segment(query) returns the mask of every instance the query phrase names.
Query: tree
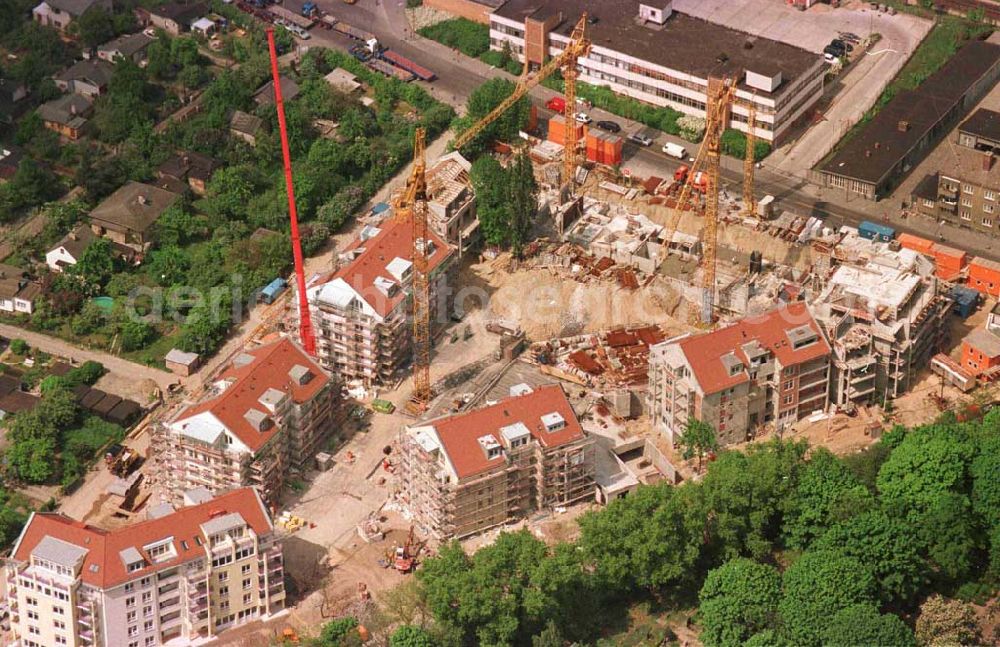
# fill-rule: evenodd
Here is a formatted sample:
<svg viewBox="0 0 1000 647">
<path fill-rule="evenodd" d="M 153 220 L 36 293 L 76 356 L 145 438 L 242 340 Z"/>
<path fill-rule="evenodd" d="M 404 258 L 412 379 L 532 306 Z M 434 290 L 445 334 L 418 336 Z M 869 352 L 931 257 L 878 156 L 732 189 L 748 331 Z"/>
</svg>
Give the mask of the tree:
<svg viewBox="0 0 1000 647">
<path fill-rule="evenodd" d="M 687 422 L 683 434 L 680 439 L 680 443 L 683 448 L 683 457 L 688 460 L 694 456 L 698 456 L 698 469 L 701 470 L 704 455 L 709 452 L 717 451 L 719 446 L 715 431 L 710 424 L 690 417 Z"/>
<path fill-rule="evenodd" d="M 812 453 L 794 489 L 785 502 L 783 534 L 791 547 L 805 549 L 813 541 L 824 534 L 832 525 L 872 506 L 873 500 L 867 489 L 840 459 L 824 448 L 817 448 Z"/>
<path fill-rule="evenodd" d="M 82 336 L 88 335 L 102 327 L 106 321 L 106 315 L 104 310 L 96 303 L 92 301 L 85 304 L 82 308 L 79 314 L 73 317 L 70 323 L 71 329 L 75 335 Z"/>
<path fill-rule="evenodd" d="M 700 603 L 699 608 L 703 630 L 700 637 L 707 647 L 739 647 L 751 636 L 773 625 L 781 593 L 781 576 L 773 567 L 744 558 L 736 558 L 709 572 L 699 596 Z"/>
<path fill-rule="evenodd" d="M 26 341 L 19 338 L 15 338 L 10 343 L 10 350 L 17 355 L 23 356 L 27 356 L 30 350 L 30 347 Z"/>
<path fill-rule="evenodd" d="M 507 172 L 508 180 L 507 191 L 510 208 L 509 237 L 514 256 L 520 258 L 524 245 L 527 241 L 538 209 L 538 187 L 534 177 L 533 165 L 526 153 L 522 152 L 515 159 L 511 167 Z"/>
<path fill-rule="evenodd" d="M 532 636 L 531 643 L 531 647 L 564 647 L 566 642 L 554 622 L 550 621 L 546 623 L 545 627 L 539 634 Z"/>
<path fill-rule="evenodd" d="M 152 326 L 145 322 L 140 320 L 127 320 L 120 324 L 118 329 L 121 337 L 121 349 L 126 352 L 130 352 L 144 348 L 155 338 L 156 334 Z"/>
<path fill-rule="evenodd" d="M 973 514 L 968 497 L 961 493 L 947 492 L 936 498 L 929 508 L 925 511 L 916 527 L 917 535 L 924 546 L 929 561 L 934 565 L 938 578 L 947 582 L 961 582 L 966 580 L 971 573 L 980 545 L 981 535 L 976 518 Z"/>
<path fill-rule="evenodd" d="M 211 225 L 215 226 L 226 220 L 241 219 L 246 219 L 248 205 L 257 193 L 258 189 L 257 173 L 253 168 L 246 165 L 241 165 L 221 168 L 214 173 L 206 188 L 206 197 L 204 201 L 204 210 L 212 218 Z"/>
<path fill-rule="evenodd" d="M 403 625 L 396 629 L 391 636 L 389 643 L 390 647 L 436 647 L 437 643 L 429 633 L 423 628 L 411 625 Z"/>
<path fill-rule="evenodd" d="M 345 647 L 357 645 L 362 645 L 357 629 L 359 622 L 355 617 L 342 617 L 325 624 L 321 630 L 320 635 L 314 642 L 314 647 Z"/>
<path fill-rule="evenodd" d="M 493 122 L 484 128 L 463 148 L 462 153 L 472 158 L 478 157 L 492 141 L 510 141 L 517 137 L 519 131 L 523 130 L 528 121 L 531 107 L 528 97 L 522 97 Z M 460 133 L 487 115 L 514 91 L 516 85 L 507 79 L 497 77 L 489 80 L 477 88 L 470 94 L 467 104 L 467 114 L 456 128 Z"/>
<path fill-rule="evenodd" d="M 27 438 L 15 441 L 7 450 L 6 456 L 15 474 L 22 480 L 29 483 L 44 483 L 54 476 L 56 472 L 56 442 L 54 438 Z M 18 415 L 25 416 L 30 414 L 23 413 Z"/>
<path fill-rule="evenodd" d="M 188 256 L 177 246 L 164 246 L 152 252 L 146 264 L 146 271 L 149 277 L 159 285 L 165 287 L 185 284 L 189 263 Z"/>
<path fill-rule="evenodd" d="M 949 426 L 933 425 L 913 430 L 906 434 L 899 446 L 894 449 L 879 471 L 877 485 L 884 508 L 898 511 L 914 522 L 936 503 L 937 498 L 949 491 L 956 491 L 964 486 L 967 476 L 967 469 L 975 452 L 970 443 L 956 435 Z"/>
<path fill-rule="evenodd" d="M 839 611 L 858 603 L 870 603 L 874 601 L 875 581 L 867 568 L 857 560 L 837 552 L 824 550 L 807 552 L 788 567 L 783 575 L 783 597 L 779 605 L 779 611 L 787 636 L 792 643 L 803 647 L 820 645 L 824 633 L 832 618 Z"/>
<path fill-rule="evenodd" d="M 872 604 L 857 604 L 840 610 L 834 614 L 823 632 L 823 645 L 830 647 L 855 647 L 859 645 L 876 645 L 880 647 L 916 647 L 916 642 L 913 633 L 899 617 L 889 614 L 881 615 Z"/>
<path fill-rule="evenodd" d="M 973 511 L 984 520 L 988 528 L 994 528 L 1000 526 L 1000 480 L 996 476 L 1000 471 L 1000 434 L 994 434 L 981 441 L 978 453 L 972 462 L 969 471 L 972 481 L 971 499 Z M 983 422 L 984 429 L 988 424 L 1000 429 L 1000 415 L 995 415 L 991 411 L 991 419 Z"/>
<path fill-rule="evenodd" d="M 111 249 L 110 241 L 104 238 L 98 238 L 89 244 L 80 259 L 67 270 L 71 276 L 79 277 L 87 283 L 91 290 L 100 290 L 108 282 L 115 271 L 115 261 Z"/>
<path fill-rule="evenodd" d="M 477 198 L 477 214 L 482 234 L 486 243 L 493 246 L 502 246 L 507 244 L 509 240 L 511 215 L 511 205 L 505 194 L 506 182 L 506 174 L 499 161 L 490 156 L 482 156 L 473 162 L 470 172 L 470 179 Z"/>
<path fill-rule="evenodd" d="M 114 25 L 111 17 L 104 9 L 95 6 L 87 10 L 72 23 L 83 44 L 88 48 L 94 48 L 114 38 Z"/>
<path fill-rule="evenodd" d="M 938 594 L 933 594 L 921 605 L 915 628 L 916 638 L 920 645 L 932 647 L 942 647 L 956 645 L 978 645 L 981 640 L 974 610 L 970 604 L 956 600 L 945 598 Z"/>
<path fill-rule="evenodd" d="M 843 554 L 856 559 L 874 576 L 881 599 L 885 602 L 908 602 L 916 596 L 926 582 L 926 566 L 919 553 L 919 542 L 910 525 L 879 510 L 873 510 L 856 516 L 835 525 L 812 546 L 817 549 L 839 550 Z"/>
</svg>

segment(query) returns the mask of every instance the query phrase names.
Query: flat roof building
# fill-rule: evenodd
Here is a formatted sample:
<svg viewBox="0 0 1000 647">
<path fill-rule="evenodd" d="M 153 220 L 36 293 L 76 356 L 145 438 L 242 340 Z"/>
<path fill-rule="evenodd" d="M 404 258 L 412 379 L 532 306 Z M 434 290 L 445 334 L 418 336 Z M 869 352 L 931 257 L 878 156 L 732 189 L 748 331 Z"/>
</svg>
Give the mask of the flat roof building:
<svg viewBox="0 0 1000 647">
<path fill-rule="evenodd" d="M 981 41 L 974 41 L 967 44 L 944 65 L 914 90 L 900 92 L 866 125 L 842 146 L 836 153 L 820 166 L 818 175 L 823 186 L 842 189 L 874 201 L 885 197 L 927 153 L 933 143 L 946 133 L 969 107 L 975 104 L 1000 78 L 1000 45 Z"/>
<path fill-rule="evenodd" d="M 687 114 L 704 117 L 708 77 L 729 77 L 738 84 L 737 97 L 739 101 L 756 103 L 757 137 L 768 142 L 779 142 L 795 120 L 805 113 L 821 97 L 826 66 L 821 56 L 791 45 L 752 35 L 674 11 L 670 0 L 509 0 L 490 15 L 491 48 L 501 50 L 507 41 L 514 55 L 535 67 L 562 51 L 580 14 L 585 12 L 595 20 L 588 28 L 592 46 L 591 53 L 579 61 L 581 80 L 656 105 L 670 107 Z M 741 105 L 733 105 L 728 126 L 746 132 L 747 110 Z"/>
</svg>

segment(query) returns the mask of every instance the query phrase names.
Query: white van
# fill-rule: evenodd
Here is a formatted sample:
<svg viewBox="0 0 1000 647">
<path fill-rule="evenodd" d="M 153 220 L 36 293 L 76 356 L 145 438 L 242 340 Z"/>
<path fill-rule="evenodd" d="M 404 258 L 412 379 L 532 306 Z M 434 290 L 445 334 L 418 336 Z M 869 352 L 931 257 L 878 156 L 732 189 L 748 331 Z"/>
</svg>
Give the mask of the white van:
<svg viewBox="0 0 1000 647">
<path fill-rule="evenodd" d="M 668 142 L 663 145 L 662 152 L 675 158 L 680 159 L 684 159 L 688 157 L 688 153 L 684 147 L 673 143 Z"/>
</svg>

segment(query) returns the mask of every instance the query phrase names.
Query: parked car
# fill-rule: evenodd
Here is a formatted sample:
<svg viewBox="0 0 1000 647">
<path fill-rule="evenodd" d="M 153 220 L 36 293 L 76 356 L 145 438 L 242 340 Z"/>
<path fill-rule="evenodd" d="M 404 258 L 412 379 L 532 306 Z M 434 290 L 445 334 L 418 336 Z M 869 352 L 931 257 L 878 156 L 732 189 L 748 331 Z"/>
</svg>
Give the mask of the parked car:
<svg viewBox="0 0 1000 647">
<path fill-rule="evenodd" d="M 617 133 L 621 131 L 621 126 L 616 122 L 608 120 L 604 120 L 596 122 L 596 126 L 602 130 L 613 133 Z"/>
<path fill-rule="evenodd" d="M 837 61 L 841 57 L 839 55 L 833 54 L 827 51 L 824 51 L 824 60 L 828 63 L 832 64 Z"/>
<path fill-rule="evenodd" d="M 575 115 L 575 119 L 579 122 L 584 124 L 588 124 L 592 122 L 592 118 L 584 112 L 577 112 Z"/>
<path fill-rule="evenodd" d="M 688 157 L 688 154 L 686 150 L 683 146 L 673 143 L 668 142 L 663 145 L 662 152 L 674 158 L 681 159 Z"/>
<path fill-rule="evenodd" d="M 855 43 L 860 43 L 861 39 L 859 36 L 851 32 L 841 32 L 839 35 L 842 40 Z"/>
<path fill-rule="evenodd" d="M 628 141 L 636 144 L 642 146 L 650 146 L 653 142 L 652 138 L 640 132 L 635 132 L 637 133 L 632 133 L 627 136 Z"/>
<path fill-rule="evenodd" d="M 565 102 L 564 98 L 560 97 L 553 97 L 548 100 L 545 104 L 546 108 L 553 111 L 561 113 L 565 111 Z"/>
<path fill-rule="evenodd" d="M 830 44 L 830 46 L 845 50 L 845 51 L 849 52 L 853 51 L 853 45 L 843 40 L 837 39 L 833 39 Z"/>
</svg>

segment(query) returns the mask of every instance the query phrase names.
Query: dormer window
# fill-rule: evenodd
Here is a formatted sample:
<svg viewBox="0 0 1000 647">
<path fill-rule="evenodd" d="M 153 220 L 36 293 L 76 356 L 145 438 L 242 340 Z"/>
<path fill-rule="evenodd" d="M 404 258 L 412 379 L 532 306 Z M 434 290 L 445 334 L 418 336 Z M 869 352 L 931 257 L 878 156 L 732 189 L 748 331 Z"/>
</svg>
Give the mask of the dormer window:
<svg viewBox="0 0 1000 647">
<path fill-rule="evenodd" d="M 158 563 L 170 560 L 177 556 L 174 546 L 172 538 L 167 539 L 143 547 L 150 559 L 154 563 Z"/>
<path fill-rule="evenodd" d="M 566 427 L 566 421 L 560 413 L 556 412 L 552 412 L 541 416 L 541 421 L 547 432 L 552 432 L 557 431 Z"/>
<path fill-rule="evenodd" d="M 485 454 L 488 461 L 502 456 L 502 447 L 492 435 L 485 435 L 487 436 L 482 436 L 477 439 Z"/>
</svg>

